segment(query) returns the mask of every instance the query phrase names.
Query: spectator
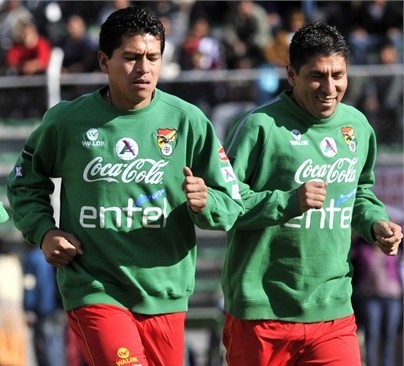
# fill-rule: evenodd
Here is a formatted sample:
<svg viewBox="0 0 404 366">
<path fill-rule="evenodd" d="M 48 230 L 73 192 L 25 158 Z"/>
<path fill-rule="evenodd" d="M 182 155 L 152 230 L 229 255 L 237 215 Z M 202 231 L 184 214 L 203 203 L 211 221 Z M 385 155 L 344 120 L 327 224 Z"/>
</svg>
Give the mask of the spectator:
<svg viewBox="0 0 404 366">
<path fill-rule="evenodd" d="M 51 45 L 49 41 L 38 33 L 36 25 L 32 22 L 27 22 L 24 21 L 17 24 L 13 39 L 13 43 L 6 55 L 6 62 L 9 74 L 30 75 L 45 73 L 49 64 L 51 52 Z"/>
<path fill-rule="evenodd" d="M 263 52 L 265 47 L 271 42 L 272 34 L 268 15 L 264 8 L 254 1 L 246 0 L 234 2 L 231 10 L 226 18 L 222 35 L 225 43 L 226 49 L 227 66 L 232 69 L 238 68 L 242 65 L 243 68 L 254 68 L 261 64 L 264 60 Z"/>
<path fill-rule="evenodd" d="M 396 366 L 395 359 L 398 333 L 402 318 L 403 289 L 400 277 L 400 261 L 402 257 L 402 250 L 395 256 L 385 256 L 376 245 L 366 242 L 359 235 L 354 235 L 351 256 L 354 267 L 354 297 L 360 321 L 358 325 L 363 325 L 365 333 L 365 354 L 366 366 Z"/>
<path fill-rule="evenodd" d="M 189 32 L 187 36 L 180 46 L 179 64 L 182 70 L 205 70 L 220 69 L 224 68 L 224 64 L 223 55 L 220 42 L 210 34 L 210 26 L 207 20 L 199 17 L 193 24 L 191 24 Z"/>
<path fill-rule="evenodd" d="M 0 238 L 0 366 L 26 366 L 28 361 L 27 354 L 28 344 L 27 340 L 28 335 L 23 308 L 23 276 L 21 264 L 19 258 L 5 239 Z"/>
<path fill-rule="evenodd" d="M 87 26 L 83 18 L 79 15 L 72 15 L 67 19 L 66 28 L 67 33 L 65 37 L 62 38 L 58 45 L 63 51 L 64 53 L 62 68 L 62 73 L 75 73 L 99 71 L 99 68 L 97 58 L 97 54 L 98 48 L 96 42 L 91 38 L 87 32 Z"/>
<path fill-rule="evenodd" d="M 57 288 L 55 274 L 55 268 L 51 265 L 47 263 L 40 248 L 35 246 L 28 246 L 23 264 L 24 276 L 24 309 L 26 313 L 29 324 L 32 328 L 33 332 L 33 341 L 35 354 L 38 366 L 63 366 L 66 364 L 65 344 L 65 330 L 66 320 L 65 315 L 60 306 L 59 301 L 59 294 Z"/>
<path fill-rule="evenodd" d="M 355 64 L 367 64 L 377 62 L 377 50 L 383 40 L 387 37 L 396 44 L 396 47 L 402 48 L 403 16 L 403 10 L 402 3 L 393 1 L 384 0 L 362 1 L 357 8 L 356 15 L 354 19 L 353 28 L 348 37 L 349 42 L 352 50 L 351 58 L 351 62 Z"/>
<path fill-rule="evenodd" d="M 265 49 L 265 57 L 267 62 L 272 65 L 276 67 L 284 68 L 289 61 L 289 57 L 288 53 L 289 49 L 289 45 L 294 33 L 305 24 L 305 17 L 303 13 L 300 9 L 293 9 L 287 17 L 285 26 L 284 26 L 275 33 L 274 38 L 267 46 Z"/>
<path fill-rule="evenodd" d="M 177 42 L 175 38 L 176 37 L 172 37 L 172 22 L 170 17 L 166 16 L 161 16 L 160 19 L 164 27 L 166 33 L 166 37 L 164 57 L 164 63 L 162 67 L 161 76 L 165 78 L 173 78 L 177 76 L 180 72 L 180 67 L 178 61 L 177 46 Z"/>
<path fill-rule="evenodd" d="M 99 12 L 98 17 L 98 23 L 99 25 L 103 24 L 109 15 L 115 11 L 121 9 L 131 6 L 132 2 L 131 0 L 110 0 L 105 2 Z"/>
<path fill-rule="evenodd" d="M 191 26 L 187 36 L 180 46 L 179 53 L 179 64 L 181 70 L 194 70 L 199 71 L 219 69 L 224 68 L 221 46 L 220 42 L 210 34 L 210 25 L 206 19 L 198 18 Z M 202 109 L 205 113 L 209 115 L 215 99 L 215 91 L 217 86 L 214 81 L 206 80 L 203 80 L 192 83 L 185 83 L 179 86 L 176 91 L 179 96 L 196 105 Z"/>
<path fill-rule="evenodd" d="M 300 8 L 293 8 L 287 16 L 283 26 L 275 32 L 273 40 L 268 44 L 264 51 L 265 58 L 269 65 L 261 66 L 262 76 L 257 83 L 257 104 L 262 104 L 273 97 L 278 91 L 286 87 L 286 80 L 281 80 L 277 72 L 272 67 L 276 67 L 284 69 L 289 61 L 289 54 L 288 56 L 289 45 L 295 32 L 305 24 L 305 16 L 303 12 Z"/>
<path fill-rule="evenodd" d="M 5 55 L 10 47 L 12 46 L 13 40 L 13 34 L 16 30 L 16 26 L 22 22 L 26 22 L 33 21 L 33 16 L 31 12 L 26 8 L 22 4 L 20 0 L 9 0 L 3 2 L 0 9 L 0 70 L 2 74 L 5 73 Z"/>
<path fill-rule="evenodd" d="M 193 1 L 188 13 L 189 23 L 193 24 L 197 19 L 203 18 L 207 20 L 213 29 L 220 28 L 223 24 L 226 16 L 232 8 L 232 1 Z"/>
<path fill-rule="evenodd" d="M 375 130 L 379 143 L 391 145 L 396 143 L 399 147 L 403 145 L 403 105 L 404 91 L 403 76 L 386 73 L 385 74 L 368 77 L 364 82 L 362 89 L 362 95 L 359 101 L 360 107 L 364 110 Z M 391 41 L 387 41 L 381 45 L 378 54 L 378 63 L 387 67 L 399 64 L 399 57 L 397 48 Z"/>
<path fill-rule="evenodd" d="M 36 26 L 33 22 L 21 22 L 16 27 L 16 31 L 13 37 L 13 44 L 6 54 L 6 62 L 8 70 L 7 74 L 23 75 L 27 76 L 46 73 L 51 54 L 51 46 L 48 40 L 38 33 Z M 11 100 L 5 105 L 8 110 L 7 115 L 14 118 L 39 118 L 45 111 L 47 106 L 46 91 L 45 86 L 35 88 L 31 87 L 26 87 L 13 90 L 6 98 Z"/>
</svg>

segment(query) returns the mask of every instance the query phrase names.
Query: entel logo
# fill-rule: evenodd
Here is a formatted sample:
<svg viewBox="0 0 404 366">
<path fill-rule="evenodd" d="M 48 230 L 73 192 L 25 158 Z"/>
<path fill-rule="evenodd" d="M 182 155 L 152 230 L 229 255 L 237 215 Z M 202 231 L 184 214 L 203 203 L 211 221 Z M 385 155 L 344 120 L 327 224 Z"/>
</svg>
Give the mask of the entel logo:
<svg viewBox="0 0 404 366">
<path fill-rule="evenodd" d="M 125 207 L 104 207 L 82 206 L 80 212 L 80 218 L 79 222 L 82 227 L 87 229 L 104 228 L 108 225 L 112 225 L 118 229 L 124 228 L 129 229 L 133 228 L 139 220 L 143 227 L 153 229 L 166 227 L 169 210 L 169 205 L 167 199 L 163 198 L 162 203 L 162 207 L 155 206 L 142 208 L 143 207 L 137 207 L 133 198 L 129 198 Z"/>
<path fill-rule="evenodd" d="M 331 199 L 328 207 L 324 207 L 320 209 L 311 209 L 306 212 L 300 216 L 293 218 L 283 225 L 287 227 L 299 229 L 304 228 L 309 230 L 312 226 L 313 221 L 316 217 L 319 222 L 319 229 L 325 229 L 327 228 L 331 230 L 336 226 L 342 229 L 349 229 L 351 224 L 353 207 L 337 207 L 335 203 L 335 199 Z"/>
</svg>

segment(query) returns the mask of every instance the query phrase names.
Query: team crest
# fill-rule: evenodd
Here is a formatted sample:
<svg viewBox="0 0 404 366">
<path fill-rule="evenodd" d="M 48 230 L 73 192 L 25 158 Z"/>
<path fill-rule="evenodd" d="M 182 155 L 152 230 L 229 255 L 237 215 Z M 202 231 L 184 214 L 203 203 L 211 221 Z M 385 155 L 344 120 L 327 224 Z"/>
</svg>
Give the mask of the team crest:
<svg viewBox="0 0 404 366">
<path fill-rule="evenodd" d="M 177 137 L 177 130 L 175 129 L 170 129 L 167 128 L 163 129 L 158 129 L 156 134 L 157 140 L 157 144 L 160 150 L 162 155 L 166 157 L 171 156 L 176 145 Z"/>
<path fill-rule="evenodd" d="M 342 127 L 341 130 L 343 136 L 346 143 L 349 147 L 349 149 L 353 152 L 355 152 L 357 147 L 356 142 L 356 138 L 354 129 L 350 126 L 345 126 L 347 127 Z"/>
<path fill-rule="evenodd" d="M 219 157 L 219 158 L 221 161 L 225 161 L 225 162 L 229 161 L 229 159 L 226 154 L 225 149 L 221 146 L 218 151 Z"/>
</svg>

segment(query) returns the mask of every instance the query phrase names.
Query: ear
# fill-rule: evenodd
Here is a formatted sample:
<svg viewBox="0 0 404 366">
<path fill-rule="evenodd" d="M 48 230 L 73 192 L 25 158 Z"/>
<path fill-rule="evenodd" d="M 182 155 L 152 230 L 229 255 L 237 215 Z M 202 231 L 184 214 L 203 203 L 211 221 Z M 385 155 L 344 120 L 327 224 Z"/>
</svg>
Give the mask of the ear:
<svg viewBox="0 0 404 366">
<path fill-rule="evenodd" d="M 102 72 L 108 74 L 108 58 L 106 54 L 104 52 L 100 51 L 98 53 L 98 58 L 99 66 Z"/>
<path fill-rule="evenodd" d="M 289 64 L 287 64 L 286 67 L 286 72 L 288 83 L 292 86 L 294 86 L 294 81 L 296 74 L 295 69 Z"/>
</svg>

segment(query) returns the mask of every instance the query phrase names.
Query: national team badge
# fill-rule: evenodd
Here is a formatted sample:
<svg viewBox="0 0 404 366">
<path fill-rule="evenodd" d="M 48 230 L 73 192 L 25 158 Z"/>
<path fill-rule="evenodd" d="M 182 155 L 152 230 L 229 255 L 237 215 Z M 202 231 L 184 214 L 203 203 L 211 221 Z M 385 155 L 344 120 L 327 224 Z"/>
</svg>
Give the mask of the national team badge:
<svg viewBox="0 0 404 366">
<path fill-rule="evenodd" d="M 223 161 L 228 162 L 229 160 L 229 159 L 226 154 L 225 149 L 221 146 L 218 151 L 219 157 L 220 160 Z"/>
<path fill-rule="evenodd" d="M 170 129 L 167 128 L 163 129 L 158 129 L 156 134 L 157 140 L 157 144 L 160 150 L 162 155 L 166 157 L 171 156 L 176 145 L 177 137 L 177 130 L 175 129 Z"/>
<path fill-rule="evenodd" d="M 344 138 L 344 140 L 349 147 L 349 149 L 353 152 L 355 152 L 357 148 L 356 138 L 354 129 L 351 126 L 341 127 L 341 131 Z"/>
</svg>

